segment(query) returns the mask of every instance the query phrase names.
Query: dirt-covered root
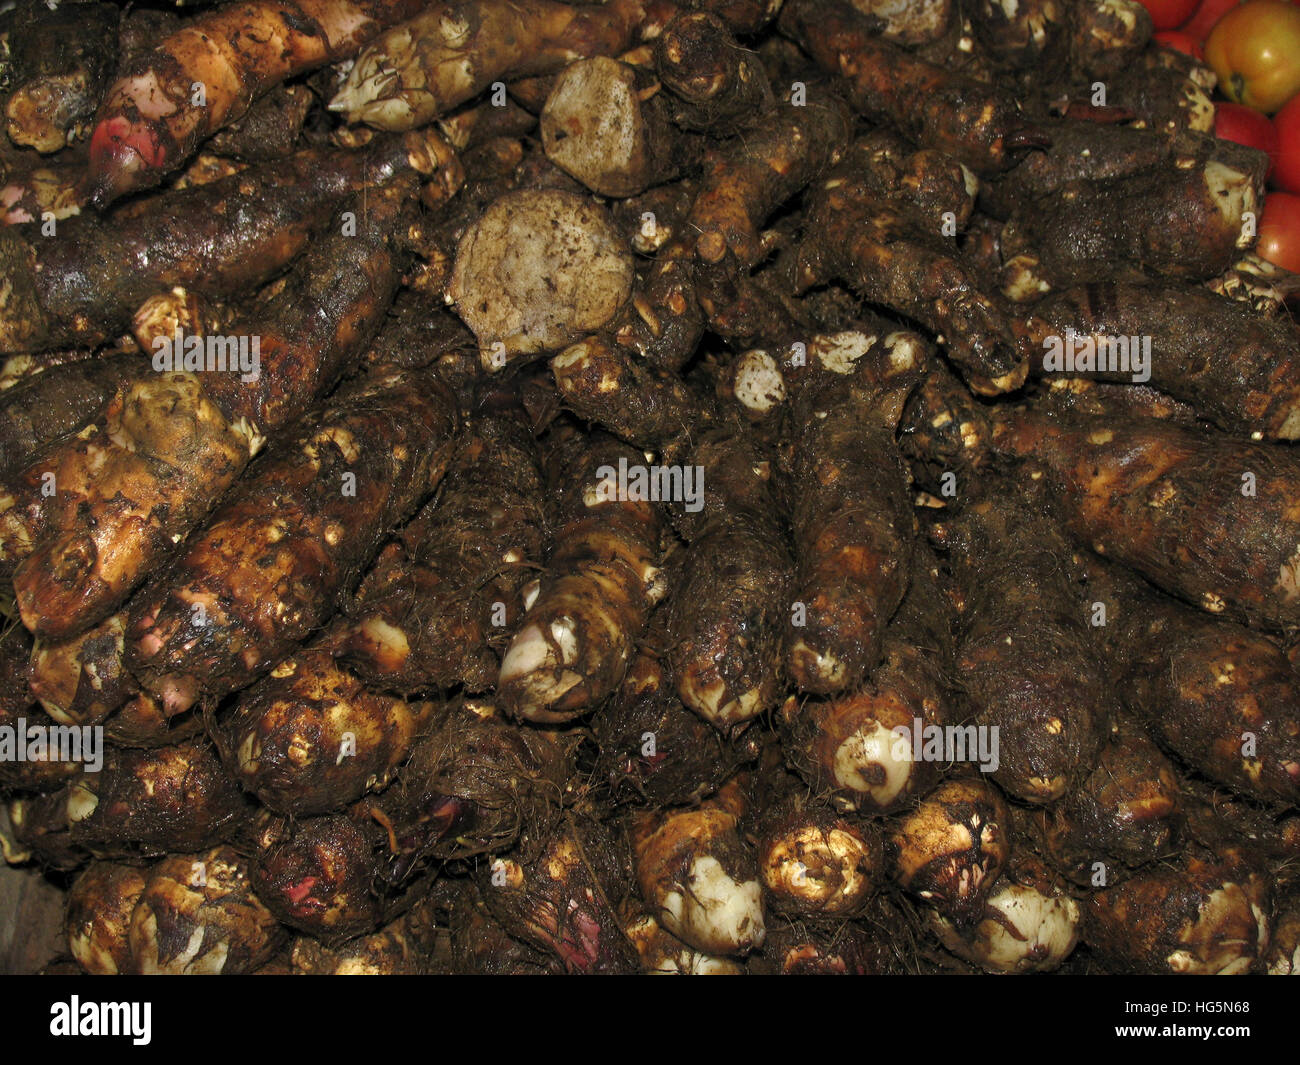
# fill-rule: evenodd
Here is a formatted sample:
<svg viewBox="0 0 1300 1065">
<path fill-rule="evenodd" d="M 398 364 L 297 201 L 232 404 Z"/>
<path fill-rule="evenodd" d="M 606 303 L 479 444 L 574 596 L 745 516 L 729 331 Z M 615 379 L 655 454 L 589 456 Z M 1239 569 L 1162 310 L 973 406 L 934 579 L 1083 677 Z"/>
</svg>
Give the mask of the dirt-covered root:
<svg viewBox="0 0 1300 1065">
<path fill-rule="evenodd" d="M 558 733 L 519 726 L 504 719 L 488 704 L 469 701 L 451 708 L 414 747 L 393 788 L 378 800 L 393 823 L 395 853 L 388 864 L 390 878 L 400 879 L 428 856 L 438 860 L 466 859 L 510 849 L 528 829 L 537 834 L 560 817 L 567 781 L 573 769 L 574 741 Z"/>
<path fill-rule="evenodd" d="M 709 796 L 743 764 L 753 761 L 757 755 L 756 738 L 748 731 L 732 740 L 683 705 L 662 656 L 643 651 L 633 662 L 618 691 L 593 719 L 592 727 L 599 749 L 595 772 L 598 779 L 608 784 L 614 802 L 647 802 L 655 806 L 685 805 Z M 651 647 L 667 639 L 653 625 L 644 642 Z"/>
<path fill-rule="evenodd" d="M 1064 891 L 1055 875 L 1036 858 L 1019 854 L 991 890 L 983 912 L 970 928 L 958 928 L 954 922 L 933 909 L 926 912 L 930 927 L 949 951 L 987 971 L 995 973 L 1045 973 L 1061 967 L 1079 941 L 1083 911 L 1079 902 Z"/>
<path fill-rule="evenodd" d="M 537 834 L 528 833 L 515 851 L 481 864 L 477 878 L 479 891 L 488 910 L 509 934 L 559 961 L 566 972 L 595 974 L 636 972 L 637 955 L 625 934 L 618 913 L 630 876 L 624 842 L 598 821 L 575 811 Z"/>
<path fill-rule="evenodd" d="M 757 54 L 740 46 L 721 20 L 707 11 L 679 13 L 668 25 L 655 43 L 654 68 L 659 79 L 675 99 L 672 111 L 673 120 L 684 129 L 707 131 L 716 136 L 724 136 L 752 125 L 772 106 L 772 90 Z"/>
<path fill-rule="evenodd" d="M 1241 974 L 1263 971 L 1270 934 L 1271 891 L 1267 876 L 1238 866 L 1190 857 L 1172 866 L 1159 867 L 1088 897 L 1083 937 L 1089 948 L 1114 971 L 1157 974 Z"/>
<path fill-rule="evenodd" d="M 814 918 L 844 918 L 858 915 L 886 880 L 880 831 L 871 823 L 834 812 L 828 807 L 806 801 L 802 796 L 794 796 L 761 814 L 762 825 L 756 846 L 757 865 L 764 891 L 766 907 L 772 911 Z"/>
<path fill-rule="evenodd" d="M 62 641 L 42 641 L 33 648 L 28 678 L 31 694 L 52 718 L 64 724 L 95 725 L 113 713 L 139 690 L 137 683 L 126 668 L 124 661 L 125 635 L 125 612 L 119 612 L 78 636 Z"/>
<path fill-rule="evenodd" d="M 555 350 L 602 327 L 613 317 L 630 293 L 634 270 L 632 257 L 604 208 L 574 193 L 556 189 L 519 190 L 499 197 L 461 237 L 448 295 L 460 315 L 477 337 L 484 369 L 495 372 L 516 358 Z"/>
<path fill-rule="evenodd" d="M 1075 73 L 1096 78 L 1103 78 L 1119 74 L 1137 59 L 1150 40 L 1153 29 L 1151 18 L 1144 6 L 1134 0 L 1077 0 L 1072 5 L 1068 46 L 1070 67 Z"/>
<path fill-rule="evenodd" d="M 848 383 L 835 383 L 800 396 L 784 444 L 792 509 L 790 520 L 796 567 L 785 639 L 785 669 L 801 690 L 822 694 L 850 691 L 858 687 L 880 659 L 885 627 L 901 602 L 909 581 L 915 524 L 908 492 L 910 479 L 893 440 L 893 420 L 873 403 L 875 396 Z"/>
<path fill-rule="evenodd" d="M 279 947 L 285 931 L 253 894 L 249 865 L 230 848 L 220 847 L 208 851 L 165 858 L 146 871 L 146 883 L 132 912 L 128 935 L 130 962 L 127 972 L 142 974 L 246 974 L 271 958 Z"/>
<path fill-rule="evenodd" d="M 309 649 L 280 663 L 267 679 L 242 696 L 237 707 L 216 726 L 224 760 L 242 784 L 271 809 L 289 816 L 333 812 L 389 782 L 438 708 L 434 703 L 405 701 L 368 690 L 356 676 L 343 670 L 327 650 Z"/>
<path fill-rule="evenodd" d="M 301 975 L 420 975 L 428 972 L 430 947 L 428 931 L 429 919 L 413 911 L 402 915 L 375 931 L 332 947 L 311 936 L 298 936 L 292 944 L 290 962 L 293 973 Z"/>
<path fill-rule="evenodd" d="M 710 406 L 676 375 L 652 366 L 604 336 L 590 336 L 566 348 L 550 360 L 550 368 L 565 405 L 581 417 L 599 425 L 633 446 L 660 451 L 671 445 L 679 445 L 704 428 L 711 419 Z"/>
<path fill-rule="evenodd" d="M 988 56 L 1000 65 L 1017 69 L 1028 69 L 1063 60 L 1073 11 L 1072 0 L 1018 0 L 1014 3 L 1005 3 L 1000 0 L 980 0 L 964 9 L 970 20 L 975 39 Z"/>
<path fill-rule="evenodd" d="M 1273 919 L 1271 940 L 1266 957 L 1268 975 L 1300 975 L 1300 900 L 1293 899 L 1280 905 Z"/>
<path fill-rule="evenodd" d="M 498 701 L 512 714 L 534 722 L 564 721 L 590 711 L 616 689 L 631 661 L 635 641 L 646 625 L 651 608 L 663 597 L 665 580 L 660 564 L 660 540 L 664 526 L 654 499 L 663 497 L 658 469 L 646 466 L 644 456 L 604 434 L 595 433 L 573 444 L 563 463 L 562 495 L 557 508 L 554 552 L 537 592 L 503 660 L 498 685 Z"/>
<path fill-rule="evenodd" d="M 128 937 L 131 915 L 148 881 L 148 869 L 106 862 L 96 862 L 87 867 L 72 884 L 68 892 L 64 928 L 69 951 L 80 967 L 89 975 L 117 975 L 131 970 L 131 959 Z"/>
<path fill-rule="evenodd" d="M 100 771 L 83 774 L 68 802 L 70 837 L 74 843 L 95 854 L 109 857 L 194 851 L 233 839 L 251 811 L 237 784 L 206 740 L 147 750 L 110 750 Z"/>
<path fill-rule="evenodd" d="M 274 818 L 257 827 L 251 882 L 257 897 L 279 921 L 331 945 L 374 930 L 381 924 L 383 901 L 375 884 L 376 854 L 386 842 L 383 830 L 376 821 L 340 814 L 300 819 Z"/>
<path fill-rule="evenodd" d="M 329 107 L 344 114 L 350 124 L 361 122 L 384 129 L 403 130 L 419 127 L 478 95 L 493 84 L 559 72 L 583 57 L 620 54 L 633 44 L 637 35 L 657 32 L 641 0 L 620 0 L 607 4 L 569 4 L 543 0 L 524 6 L 502 0 L 456 0 L 435 6 L 375 37 L 361 52 Z"/>
<path fill-rule="evenodd" d="M 132 590 L 196 523 L 204 519 L 250 458 L 250 440 L 243 427 L 232 425 L 208 396 L 198 373 L 142 373 L 121 386 L 102 414 L 80 433 L 55 444 L 34 459 L 18 480 L 53 486 L 54 491 L 38 508 L 2 510 L 14 497 L 0 497 L 0 555 L 23 556 L 14 573 L 15 594 L 26 626 L 42 638 L 65 639 L 103 620 L 122 605 Z"/>
<path fill-rule="evenodd" d="M 767 935 L 762 950 L 748 960 L 749 972 L 761 975 L 876 975 L 885 972 L 881 946 L 875 938 L 860 925 L 850 922 L 811 923 L 796 919 L 790 920 L 774 915 L 769 922 Z"/>
<path fill-rule="evenodd" d="M 558 75 L 540 117 L 541 140 L 548 159 L 594 192 L 604 196 L 627 197 L 680 176 L 697 145 L 671 122 L 672 106 L 649 71 L 604 56 L 575 62 Z"/>
<path fill-rule="evenodd" d="M 1032 407 L 1014 412 L 998 412 L 994 430 L 994 448 L 1021 461 L 1029 473 L 1042 472 L 1067 529 L 1080 542 L 1133 569 L 1159 587 L 1213 614 L 1268 630 L 1287 628 L 1300 622 L 1300 522 L 1293 507 L 1300 482 L 1300 460 L 1278 446 L 1240 442 L 1222 434 L 1114 412 L 1091 417 L 1053 418 Z"/>
<path fill-rule="evenodd" d="M 635 816 L 633 827 L 637 880 L 641 897 L 658 922 L 673 935 L 704 953 L 742 957 L 762 946 L 765 932 L 762 885 L 757 873 L 755 856 L 736 829 L 742 807 L 737 801 L 737 777 L 722 792 L 696 809 L 648 811 Z"/>
<path fill-rule="evenodd" d="M 471 420 L 438 493 L 381 553 L 329 642 L 367 682 L 387 690 L 413 693 L 431 685 L 446 689 L 460 684 L 473 693 L 493 687 L 510 634 L 524 612 L 523 590 L 535 576 L 549 547 L 549 527 L 539 455 L 521 409 L 513 405 L 501 413 L 481 413 Z"/>
<path fill-rule="evenodd" d="M 946 152 L 980 175 L 996 173 L 1013 167 L 1026 149 L 1048 143 L 1042 133 L 1023 117 L 1012 93 L 937 66 L 876 35 L 870 18 L 841 3 L 826 3 L 821 0 L 792 0 L 784 5 L 779 24 L 780 31 L 800 45 L 820 66 L 844 80 L 852 105 L 872 120 L 892 126 L 917 145 Z"/>
<path fill-rule="evenodd" d="M 887 843 L 897 884 L 961 927 L 967 928 L 979 921 L 992 890 L 1011 853 L 1011 813 L 995 787 L 975 778 L 953 779 L 940 785 L 899 821 Z"/>
<path fill-rule="evenodd" d="M 372 560 L 384 538 L 419 507 L 443 477 L 458 442 L 459 419 L 454 397 L 435 377 L 416 371 L 377 371 L 340 390 L 329 403 L 301 421 L 242 482 L 202 532 L 192 538 L 171 568 L 134 603 L 128 633 L 128 658 L 135 674 L 175 712 L 188 708 L 202 692 L 222 697 L 268 672 L 311 632 L 326 622 Z"/>
<path fill-rule="evenodd" d="M 1113 885 L 1134 870 L 1175 853 L 1181 840 L 1184 816 L 1183 799 L 1174 767 L 1136 723 L 1122 718 L 1116 721 L 1095 767 L 1062 802 L 1036 812 L 1031 821 L 1043 854 L 1064 876 L 1083 886 Z"/>
</svg>

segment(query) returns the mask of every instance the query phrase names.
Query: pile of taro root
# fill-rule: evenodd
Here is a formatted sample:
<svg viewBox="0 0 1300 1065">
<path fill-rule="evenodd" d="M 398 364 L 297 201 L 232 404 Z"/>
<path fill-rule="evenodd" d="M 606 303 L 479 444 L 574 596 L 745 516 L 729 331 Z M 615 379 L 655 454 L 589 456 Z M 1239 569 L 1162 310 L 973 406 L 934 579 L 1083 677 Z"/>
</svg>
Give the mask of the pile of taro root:
<svg viewBox="0 0 1300 1065">
<path fill-rule="evenodd" d="M 288 0 L 136 6 L 24 3 L 4 14 L 0 323 L 0 787 L 8 803 L 4 854 L 67 887 L 65 969 L 109 972 L 1290 973 L 1300 960 L 1300 334 L 1287 305 L 1295 278 L 1251 255 L 1267 157 L 1213 137 L 1213 75 L 1188 56 L 1152 47 L 1149 15 L 1132 0 L 611 0 L 603 5 L 495 0 Z"/>
</svg>

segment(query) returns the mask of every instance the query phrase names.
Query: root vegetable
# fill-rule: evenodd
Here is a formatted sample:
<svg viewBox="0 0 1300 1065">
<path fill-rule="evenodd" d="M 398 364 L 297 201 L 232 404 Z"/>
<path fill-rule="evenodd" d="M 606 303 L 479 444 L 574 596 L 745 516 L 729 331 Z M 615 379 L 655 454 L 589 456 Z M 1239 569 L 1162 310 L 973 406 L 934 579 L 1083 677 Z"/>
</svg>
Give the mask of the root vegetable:
<svg viewBox="0 0 1300 1065">
<path fill-rule="evenodd" d="M 556 513 L 555 549 L 534 599 L 503 660 L 498 685 L 498 701 L 513 714 L 533 722 L 562 722 L 590 711 L 616 689 L 631 661 L 634 641 L 644 628 L 651 609 L 664 593 L 664 578 L 659 566 L 661 519 L 650 497 L 650 485 L 626 481 L 629 471 L 644 469 L 642 456 L 598 432 L 568 449 L 563 461 L 562 495 Z"/>
<path fill-rule="evenodd" d="M 707 954 L 744 956 L 763 945 L 765 930 L 761 884 L 757 877 L 754 857 L 736 830 L 739 816 L 745 807 L 737 777 L 717 797 L 692 810 L 667 810 L 639 815 L 633 827 L 637 879 L 642 897 L 659 923 L 678 939 Z"/>
<path fill-rule="evenodd" d="M 129 972 L 144 974 L 234 974 L 250 972 L 269 960 L 279 948 L 284 932 L 252 892 L 248 866 L 231 849 L 222 847 L 205 852 L 167 857 L 148 870 L 146 884 L 133 910 L 128 935 L 131 957 Z"/>
<path fill-rule="evenodd" d="M 174 31 L 153 49 L 129 62 L 106 92 L 91 138 L 89 176 L 92 202 L 101 209 L 127 193 L 156 185 L 182 164 L 207 137 L 246 114 L 255 99 L 289 77 L 353 53 L 385 26 L 411 15 L 419 6 L 412 0 L 255 0 L 240 6 L 223 6 Z"/>
<path fill-rule="evenodd" d="M 1212 613 L 1265 628 L 1280 628 L 1300 622 L 1300 602 L 1296 568 L 1300 558 L 1300 525 L 1291 514 L 1300 468 L 1288 452 L 1278 447 L 1237 442 L 1218 433 L 1193 430 L 1152 420 L 1129 420 L 1120 415 L 1054 420 L 1028 410 L 1004 415 L 995 429 L 994 447 L 1043 472 L 1068 530 L 1097 552 L 1133 568 L 1160 587 Z M 1255 494 L 1243 496 L 1243 473 L 1251 473 Z"/>
<path fill-rule="evenodd" d="M 883 971 L 877 946 L 861 928 L 847 922 L 834 927 L 834 931 L 822 926 L 791 923 L 774 917 L 761 953 L 749 961 L 751 971 L 761 974 L 786 975 L 878 975 Z"/>
<path fill-rule="evenodd" d="M 30 691 L 52 718 L 64 724 L 93 725 L 103 720 L 138 692 L 138 684 L 126 669 L 124 658 L 126 615 L 119 612 L 81 635 L 56 643 L 41 642 L 33 650 L 29 674 Z"/>
<path fill-rule="evenodd" d="M 128 936 L 131 915 L 147 883 L 147 871 L 131 866 L 97 861 L 82 872 L 69 889 L 65 923 L 66 936 L 70 953 L 83 970 L 92 975 L 116 975 L 131 970 L 131 957 Z"/>
<path fill-rule="evenodd" d="M 754 124 L 758 116 L 771 109 L 773 93 L 755 53 L 739 46 L 720 19 L 706 12 L 683 12 L 667 24 L 655 44 L 655 71 L 662 84 L 677 98 L 673 113 L 674 121 L 683 128 L 723 135 Z"/>
<path fill-rule="evenodd" d="M 270 676 L 247 693 L 230 716 L 218 724 L 217 735 L 224 760 L 243 785 L 271 809 L 290 816 L 329 812 L 344 807 L 369 791 L 384 788 L 407 757 L 415 741 L 437 710 L 436 704 L 406 701 L 368 691 L 357 677 L 340 669 L 326 649 L 310 649 L 280 662 Z"/>
<path fill-rule="evenodd" d="M 790 490 L 794 496 L 791 523 L 796 562 L 793 600 L 804 607 L 793 606 L 785 642 L 786 669 L 801 690 L 825 694 L 854 690 L 881 659 L 883 632 L 906 592 L 915 524 L 907 494 L 909 478 L 892 439 L 896 415 L 864 389 L 832 382 L 818 392 L 801 394 L 790 431 Z"/>
<path fill-rule="evenodd" d="M 928 550 L 920 546 L 914 558 L 910 582 L 903 602 L 884 634 L 883 660 L 861 690 L 826 700 L 813 700 L 784 712 L 783 744 L 787 761 L 818 791 L 827 790 L 839 808 L 874 813 L 896 810 L 930 790 L 940 768 L 934 761 L 913 759 L 914 745 L 896 731 L 903 728 L 912 737 L 919 719 L 922 728 L 943 727 L 955 718 L 955 706 L 946 675 L 952 651 L 952 612 L 940 590 L 937 562 Z"/>
<path fill-rule="evenodd" d="M 774 911 L 814 918 L 851 917 L 861 911 L 872 894 L 879 890 L 884 880 L 882 844 L 878 833 L 865 822 L 853 822 L 827 809 L 795 799 L 764 813 L 764 824 L 756 847 L 757 861 L 767 906 Z"/>
<path fill-rule="evenodd" d="M 729 958 L 702 953 L 690 947 L 663 929 L 652 915 L 634 911 L 627 916 L 624 926 L 625 933 L 633 944 L 640 959 L 642 972 L 655 975 L 739 975 L 745 972 L 741 964 Z"/>
<path fill-rule="evenodd" d="M 929 906 L 964 929 L 977 924 L 1011 852 L 1010 811 L 994 786 L 975 779 L 954 779 L 941 784 L 902 819 L 888 841 L 898 886 L 924 900 Z"/>
<path fill-rule="evenodd" d="M 800 45 L 820 66 L 846 80 L 851 103 L 870 119 L 892 125 L 916 144 L 944 151 L 982 176 L 1011 168 L 1026 148 L 1045 146 L 1046 138 L 1022 116 L 1013 97 L 1004 90 L 984 85 L 915 57 L 899 47 L 872 35 L 870 21 L 841 3 L 828 4 L 807 0 L 787 1 L 779 21 L 779 30 Z"/>
</svg>

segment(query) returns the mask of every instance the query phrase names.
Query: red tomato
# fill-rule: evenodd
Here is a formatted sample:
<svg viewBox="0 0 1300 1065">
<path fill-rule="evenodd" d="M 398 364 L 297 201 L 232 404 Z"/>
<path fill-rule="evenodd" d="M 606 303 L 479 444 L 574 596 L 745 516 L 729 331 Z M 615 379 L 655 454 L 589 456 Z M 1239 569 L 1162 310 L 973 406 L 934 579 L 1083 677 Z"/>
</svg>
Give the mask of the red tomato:
<svg viewBox="0 0 1300 1065">
<path fill-rule="evenodd" d="M 1179 26 L 1190 18 L 1197 7 L 1198 0 L 1139 0 L 1149 13 L 1156 30 L 1168 30 Z"/>
<path fill-rule="evenodd" d="M 1219 20 L 1232 8 L 1237 6 L 1242 0 L 1203 0 L 1190 20 L 1180 27 L 1181 31 L 1199 42 L 1203 43 Z"/>
<path fill-rule="evenodd" d="M 1260 112 L 1238 104 L 1219 102 L 1216 106 L 1214 133 L 1216 137 L 1266 151 L 1270 157 L 1269 174 L 1273 172 L 1279 149 L 1279 135 L 1272 122 Z"/>
<path fill-rule="evenodd" d="M 1273 185 L 1290 193 L 1300 193 L 1300 94 L 1291 100 L 1278 112 L 1273 121 L 1279 142 L 1272 178 Z"/>
<path fill-rule="evenodd" d="M 1254 252 L 1267 261 L 1292 272 L 1300 273 L 1300 196 L 1281 192 L 1274 192 L 1267 195 L 1259 227 L 1259 236 Z"/>
<path fill-rule="evenodd" d="M 1204 54 L 1200 42 L 1183 32 L 1179 31 L 1163 31 L 1154 34 L 1153 39 L 1160 46 L 1173 49 L 1189 55 L 1199 60 L 1204 60 Z M 1300 4 L 1300 0 L 1294 1 Z"/>
<path fill-rule="evenodd" d="M 1300 6 L 1281 0 L 1250 0 L 1230 11 L 1218 22 L 1205 44 L 1206 60 L 1218 75 L 1220 91 L 1230 99 L 1270 114 L 1279 110 L 1300 88 Z"/>
</svg>

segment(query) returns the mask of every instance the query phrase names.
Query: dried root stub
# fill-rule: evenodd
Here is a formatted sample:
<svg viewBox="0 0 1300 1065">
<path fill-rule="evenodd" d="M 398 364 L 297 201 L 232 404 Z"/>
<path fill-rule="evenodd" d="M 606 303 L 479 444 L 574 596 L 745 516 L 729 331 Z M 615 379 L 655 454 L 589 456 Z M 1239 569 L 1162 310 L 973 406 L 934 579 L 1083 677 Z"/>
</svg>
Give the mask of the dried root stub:
<svg viewBox="0 0 1300 1065">
<path fill-rule="evenodd" d="M 882 887 L 885 876 L 881 837 L 875 825 L 834 813 L 829 808 L 795 797 L 762 813 L 763 826 L 756 845 L 757 863 L 768 909 L 809 918 L 842 918 L 855 916 L 863 910 L 872 895 Z"/>
<path fill-rule="evenodd" d="M 994 886 L 1011 853 L 1011 813 L 995 787 L 972 777 L 944 782 L 901 819 L 888 842 L 897 884 L 964 929 L 980 920 Z"/>
<path fill-rule="evenodd" d="M 793 496 L 791 526 L 797 566 L 785 645 L 785 668 L 801 690 L 824 694 L 856 689 L 880 660 L 884 629 L 903 598 L 908 582 L 915 525 L 908 490 L 910 479 L 893 440 L 894 422 L 869 393 L 839 383 L 801 395 L 788 430 L 789 493 Z"/>
<path fill-rule="evenodd" d="M 1192 854 L 1172 867 L 1163 866 L 1089 896 L 1084 937 L 1090 949 L 1114 971 L 1159 974 L 1241 974 L 1263 971 L 1270 930 L 1271 891 L 1268 876 L 1236 864 L 1204 860 Z"/>
<path fill-rule="evenodd" d="M 381 553 L 349 608 L 350 616 L 327 641 L 368 684 L 390 691 L 413 692 L 429 687 L 448 688 L 461 684 L 470 692 L 486 691 L 495 683 L 509 634 L 523 614 L 523 590 L 542 563 L 549 541 L 540 458 L 520 407 L 512 406 L 500 411 L 481 410 L 470 422 L 438 494 Z"/>
<path fill-rule="evenodd" d="M 630 294 L 634 270 L 632 257 L 604 207 L 574 193 L 556 189 L 524 189 L 499 197 L 462 236 L 447 296 L 461 317 L 477 337 L 483 369 L 497 371 L 516 358 L 558 349 L 584 335 L 596 332 L 612 318 Z"/>
<path fill-rule="evenodd" d="M 738 818 L 744 812 L 740 778 L 734 778 L 719 794 L 696 809 L 648 811 L 634 815 L 633 832 L 637 880 L 642 898 L 660 924 L 679 939 L 704 953 L 742 957 L 762 946 L 765 933 L 762 889 L 753 854 L 737 831 Z"/>
<path fill-rule="evenodd" d="M 997 973 L 1032 973 L 1054 971 L 1067 959 L 1079 940 L 1082 915 L 1080 903 L 1063 891 L 1052 872 L 1035 856 L 1018 853 L 990 892 L 983 913 L 970 928 L 960 928 L 937 911 L 928 911 L 929 925 L 949 951 L 987 971 Z"/>
<path fill-rule="evenodd" d="M 651 495 L 661 488 L 655 468 L 646 466 L 643 455 L 596 431 L 583 439 L 565 441 L 561 497 L 557 508 L 554 552 L 520 630 L 514 637 L 503 660 L 498 686 L 498 700 L 509 712 L 533 722 L 564 722 L 591 710 L 616 689 L 631 661 L 634 642 L 645 627 L 651 609 L 663 595 L 665 579 L 659 565 L 662 522 Z"/>
<path fill-rule="evenodd" d="M 368 690 L 359 678 L 341 668 L 327 649 L 310 648 L 280 663 L 268 678 L 244 695 L 233 712 L 217 723 L 216 734 L 226 763 L 242 784 L 271 809 L 289 816 L 335 811 L 389 782 L 438 708 L 435 703 L 405 701 Z"/>
<path fill-rule="evenodd" d="M 942 762 L 922 757 L 926 730 L 943 729 L 956 718 L 947 676 L 952 652 L 952 610 L 940 589 L 937 562 L 923 545 L 917 547 L 910 584 L 901 607 L 885 632 L 882 662 L 859 691 L 823 700 L 809 700 L 801 706 L 791 700 L 783 712 L 783 747 L 789 763 L 818 791 L 827 791 L 839 808 L 866 813 L 892 812 L 928 792 L 937 781 Z"/>
<path fill-rule="evenodd" d="M 143 974 L 236 974 L 250 972 L 271 958 L 279 947 L 285 931 L 254 895 L 248 865 L 232 849 L 221 847 L 206 852 L 168 857 L 146 870 L 146 884 L 132 912 L 128 936 L 131 961 L 128 972 Z"/>
<path fill-rule="evenodd" d="M 622 928 L 617 909 L 631 877 L 624 843 L 599 822 L 573 811 L 560 822 L 533 836 L 531 827 L 516 852 L 482 863 L 478 879 L 479 890 L 489 912 L 509 934 L 559 960 L 567 972 L 596 974 L 636 972 L 638 959 Z"/>
</svg>

